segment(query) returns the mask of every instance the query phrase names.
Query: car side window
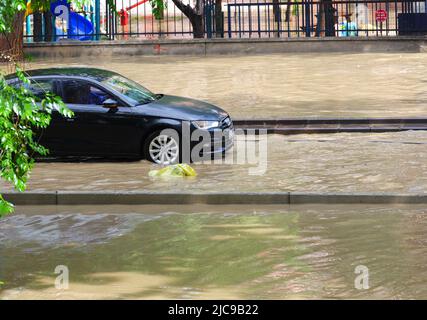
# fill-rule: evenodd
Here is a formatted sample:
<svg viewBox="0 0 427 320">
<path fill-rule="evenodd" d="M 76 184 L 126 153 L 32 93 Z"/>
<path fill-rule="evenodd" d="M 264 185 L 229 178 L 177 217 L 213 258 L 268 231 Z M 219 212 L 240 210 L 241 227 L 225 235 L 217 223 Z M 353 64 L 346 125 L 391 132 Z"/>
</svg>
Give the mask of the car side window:
<svg viewBox="0 0 427 320">
<path fill-rule="evenodd" d="M 87 82 L 75 80 L 67 80 L 62 82 L 62 91 L 61 96 L 63 100 L 67 104 L 95 105 L 101 105 L 108 99 L 114 99 L 110 94 L 99 88 Z"/>
<path fill-rule="evenodd" d="M 54 84 L 53 86 L 54 81 L 51 79 L 45 79 L 41 80 L 31 79 L 29 84 L 24 84 L 25 88 L 31 92 L 36 97 L 36 101 L 39 102 L 45 98 L 47 92 L 54 92 Z M 18 86 L 23 83 L 18 82 L 14 85 Z"/>
</svg>

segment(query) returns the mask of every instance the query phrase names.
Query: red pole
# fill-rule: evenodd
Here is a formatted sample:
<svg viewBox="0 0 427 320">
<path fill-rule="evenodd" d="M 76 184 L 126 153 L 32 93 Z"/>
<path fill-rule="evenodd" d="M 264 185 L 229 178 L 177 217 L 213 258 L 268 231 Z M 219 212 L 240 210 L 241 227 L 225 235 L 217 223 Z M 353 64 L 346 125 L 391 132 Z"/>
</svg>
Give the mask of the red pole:
<svg viewBox="0 0 427 320">
<path fill-rule="evenodd" d="M 148 1 L 149 0 L 144 0 L 137 2 L 137 3 L 126 8 L 125 10 L 128 11 Z"/>
<path fill-rule="evenodd" d="M 120 23 L 123 28 L 123 32 L 126 33 L 128 32 L 129 17 L 129 13 L 126 11 L 128 11 L 148 1 L 149 0 L 142 0 L 133 5 L 119 11 L 118 13 L 120 17 Z M 127 39 L 129 35 L 125 35 L 124 38 Z"/>
</svg>

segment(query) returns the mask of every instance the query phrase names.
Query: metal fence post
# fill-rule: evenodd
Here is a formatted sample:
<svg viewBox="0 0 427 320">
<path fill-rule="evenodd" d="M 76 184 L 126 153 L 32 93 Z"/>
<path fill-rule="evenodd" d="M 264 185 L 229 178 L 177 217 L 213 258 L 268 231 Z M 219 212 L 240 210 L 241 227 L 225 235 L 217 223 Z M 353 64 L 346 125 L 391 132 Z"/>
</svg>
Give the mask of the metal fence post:
<svg viewBox="0 0 427 320">
<path fill-rule="evenodd" d="M 96 28 L 95 31 L 96 35 L 95 38 L 96 40 L 100 40 L 100 0 L 95 0 L 95 24 Z"/>
<path fill-rule="evenodd" d="M 311 12 L 311 2 L 310 2 L 307 0 L 306 0 L 305 5 L 305 11 L 306 33 L 306 37 L 310 37 L 311 35 Z"/>
<path fill-rule="evenodd" d="M 227 15 L 228 23 L 228 37 L 230 38 L 232 37 L 231 30 L 231 8 L 229 4 L 227 4 L 227 13 L 228 17 Z"/>
<path fill-rule="evenodd" d="M 207 38 L 212 38 L 212 6 L 208 1 L 204 9 L 205 9 L 205 13 L 206 29 Z"/>
<path fill-rule="evenodd" d="M 26 18 L 26 33 L 27 37 L 28 41 L 27 39 L 28 42 L 32 42 L 32 38 L 29 36 L 32 34 L 31 29 L 31 22 L 29 14 Z"/>
</svg>

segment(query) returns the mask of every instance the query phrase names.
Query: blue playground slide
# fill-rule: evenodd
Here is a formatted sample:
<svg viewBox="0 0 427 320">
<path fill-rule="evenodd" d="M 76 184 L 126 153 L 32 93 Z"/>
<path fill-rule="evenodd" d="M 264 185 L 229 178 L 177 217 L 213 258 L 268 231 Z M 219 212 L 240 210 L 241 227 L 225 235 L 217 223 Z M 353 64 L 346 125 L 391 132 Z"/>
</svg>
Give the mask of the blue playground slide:
<svg viewBox="0 0 427 320">
<path fill-rule="evenodd" d="M 74 39 L 83 41 L 92 39 L 93 29 L 93 25 L 90 20 L 89 20 L 78 14 L 74 12 L 70 12 L 69 17 L 69 21 L 68 38 L 70 39 Z"/>
<path fill-rule="evenodd" d="M 56 40 L 63 38 L 73 39 L 83 41 L 88 40 L 92 40 L 92 36 L 94 32 L 93 25 L 91 21 L 82 16 L 77 13 L 71 11 L 68 3 L 60 0 L 51 4 L 51 11 L 55 16 L 55 8 L 60 5 L 64 5 L 68 8 L 69 12 L 68 19 L 68 29 L 64 31 L 62 28 L 56 27 Z"/>
</svg>

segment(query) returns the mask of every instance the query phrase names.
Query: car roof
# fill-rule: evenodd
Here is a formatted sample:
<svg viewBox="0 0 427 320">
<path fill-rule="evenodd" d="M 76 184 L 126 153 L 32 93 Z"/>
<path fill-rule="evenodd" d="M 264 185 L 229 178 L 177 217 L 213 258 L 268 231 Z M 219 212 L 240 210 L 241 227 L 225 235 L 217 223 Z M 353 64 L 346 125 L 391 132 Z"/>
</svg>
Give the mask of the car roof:
<svg viewBox="0 0 427 320">
<path fill-rule="evenodd" d="M 75 77 L 88 78 L 100 82 L 115 75 L 119 75 L 117 73 L 107 70 L 95 68 L 83 67 L 65 67 L 61 68 L 49 68 L 41 69 L 25 70 L 28 77 L 54 76 L 63 77 Z M 16 74 L 10 74 L 6 76 L 7 81 L 8 80 L 16 78 Z"/>
</svg>

